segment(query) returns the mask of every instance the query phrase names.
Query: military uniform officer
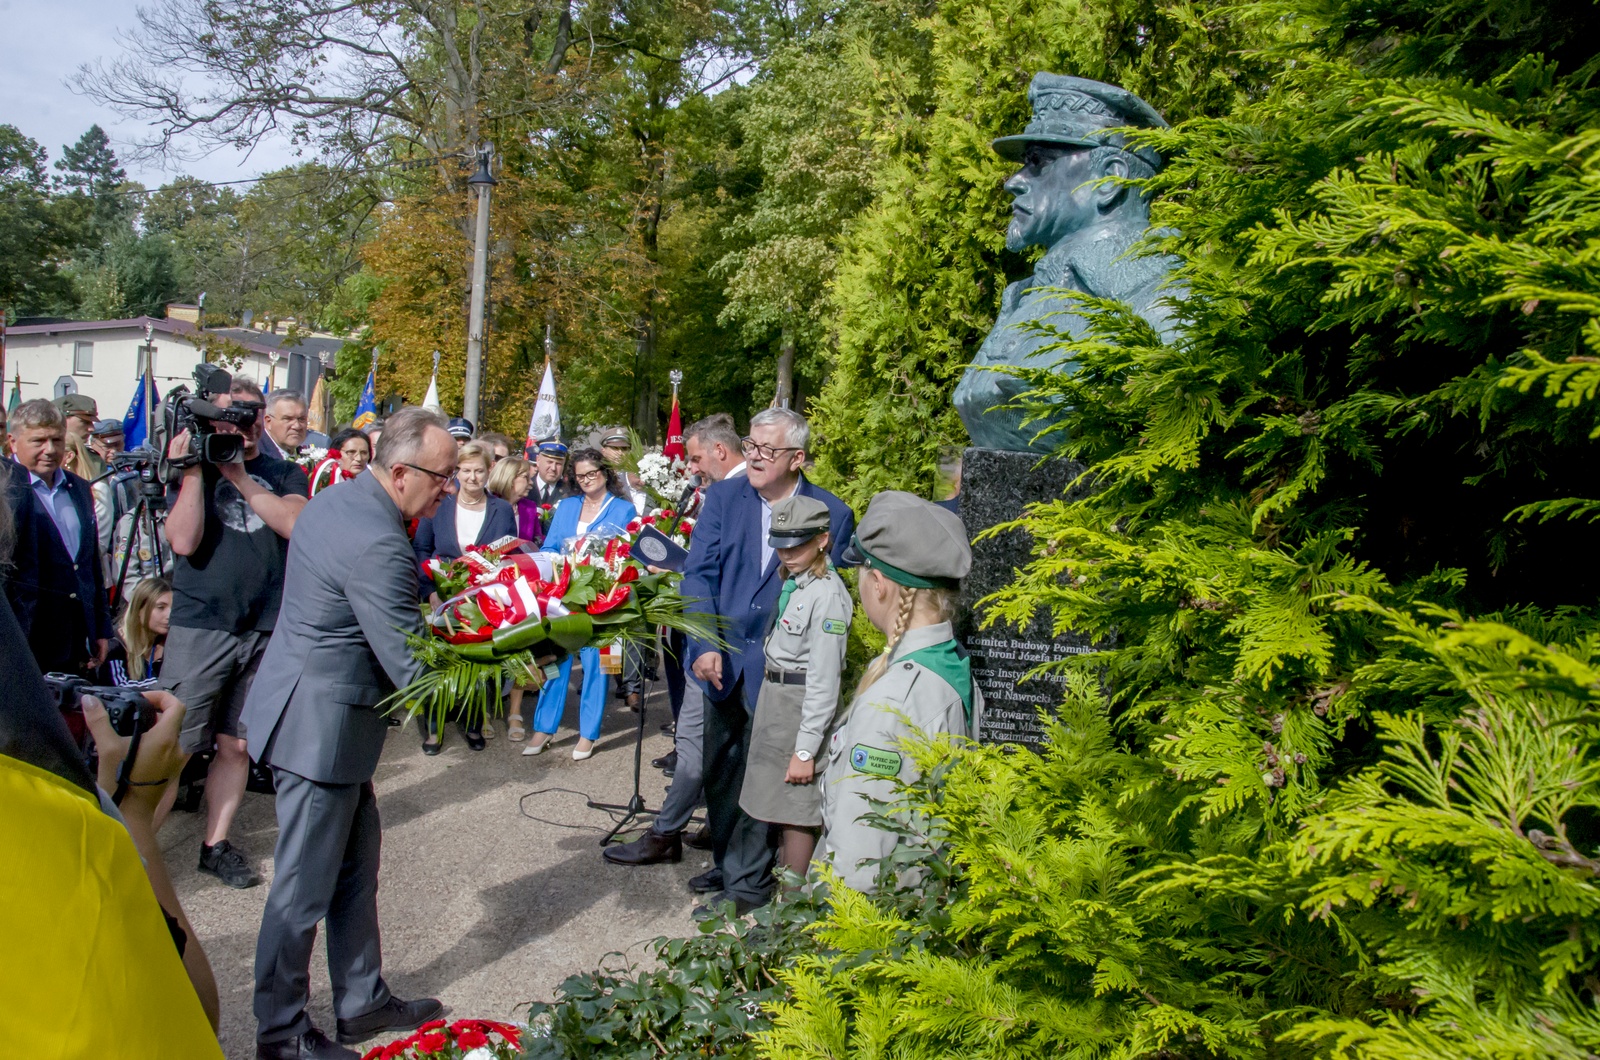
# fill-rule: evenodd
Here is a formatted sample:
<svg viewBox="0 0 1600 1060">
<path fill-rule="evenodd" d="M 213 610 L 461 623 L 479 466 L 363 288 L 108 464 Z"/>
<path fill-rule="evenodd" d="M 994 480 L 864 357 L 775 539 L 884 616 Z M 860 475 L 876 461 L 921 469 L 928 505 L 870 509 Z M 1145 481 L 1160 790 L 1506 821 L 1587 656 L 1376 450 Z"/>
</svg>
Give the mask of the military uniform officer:
<svg viewBox="0 0 1600 1060">
<path fill-rule="evenodd" d="M 816 860 L 829 862 L 847 885 L 864 892 L 873 890 L 878 860 L 888 856 L 901 838 L 859 820 L 873 809 L 868 799 L 890 800 L 897 782 L 915 781 L 920 774 L 902 743 L 907 736 L 970 735 L 974 709 L 981 709 L 981 696 L 973 681 L 966 652 L 955 639 L 952 623 L 960 581 L 971 568 L 971 552 L 961 520 L 954 514 L 906 492 L 886 491 L 874 497 L 846 556 L 861 563 L 859 590 L 866 616 L 889 637 L 885 652 L 868 668 L 840 727 L 832 734 L 823 784 L 824 837 Z M 903 871 L 900 882 L 911 882 Z"/>
</svg>

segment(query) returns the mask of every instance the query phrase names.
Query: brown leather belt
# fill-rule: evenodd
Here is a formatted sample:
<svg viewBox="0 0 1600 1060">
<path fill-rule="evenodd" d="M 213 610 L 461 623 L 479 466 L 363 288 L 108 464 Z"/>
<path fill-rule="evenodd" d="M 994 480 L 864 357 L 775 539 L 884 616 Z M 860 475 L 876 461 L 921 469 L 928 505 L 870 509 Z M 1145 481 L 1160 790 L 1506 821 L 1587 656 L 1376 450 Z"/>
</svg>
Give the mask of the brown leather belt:
<svg viewBox="0 0 1600 1060">
<path fill-rule="evenodd" d="M 806 685 L 806 671 L 784 671 L 765 668 L 765 680 L 771 683 L 802 686 Z"/>
</svg>

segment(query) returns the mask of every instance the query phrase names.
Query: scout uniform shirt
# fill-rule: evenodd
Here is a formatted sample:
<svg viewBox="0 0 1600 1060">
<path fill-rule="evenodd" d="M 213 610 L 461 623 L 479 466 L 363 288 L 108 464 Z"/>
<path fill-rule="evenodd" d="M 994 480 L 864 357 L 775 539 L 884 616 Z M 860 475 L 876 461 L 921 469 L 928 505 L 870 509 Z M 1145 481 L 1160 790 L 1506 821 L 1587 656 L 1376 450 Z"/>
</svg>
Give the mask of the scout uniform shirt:
<svg viewBox="0 0 1600 1060">
<path fill-rule="evenodd" d="M 784 584 L 776 610 L 779 616 L 765 642 L 766 668 L 788 672 L 806 671 L 805 694 L 793 752 L 806 751 L 817 757 L 839 707 L 841 680 L 849 628 L 853 613 L 853 601 L 841 578 L 830 568 L 824 577 L 804 570 Z M 826 763 L 817 761 L 819 769 Z"/>
<path fill-rule="evenodd" d="M 842 725 L 832 736 L 823 792 L 824 835 L 816 860 L 828 858 L 844 882 L 856 890 L 871 892 L 878 869 L 873 862 L 890 855 L 899 837 L 857 820 L 873 810 L 867 799 L 888 800 L 894 797 L 896 780 L 909 783 L 920 777 L 916 765 L 901 747 L 902 738 L 912 734 L 931 736 L 942 733 L 970 736 L 973 711 L 981 708 L 981 697 L 955 639 L 952 624 L 945 622 L 909 630 L 902 637 L 883 676 L 856 697 Z M 909 882 L 908 874 L 902 870 L 901 882 Z"/>
</svg>

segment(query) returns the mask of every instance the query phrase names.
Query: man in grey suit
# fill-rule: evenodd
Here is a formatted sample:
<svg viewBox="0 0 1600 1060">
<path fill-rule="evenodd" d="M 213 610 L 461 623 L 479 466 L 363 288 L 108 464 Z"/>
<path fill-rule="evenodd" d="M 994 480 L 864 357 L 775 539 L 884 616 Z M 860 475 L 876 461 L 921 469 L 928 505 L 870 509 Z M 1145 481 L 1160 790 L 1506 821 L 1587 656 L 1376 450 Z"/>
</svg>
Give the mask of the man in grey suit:
<svg viewBox="0 0 1600 1060">
<path fill-rule="evenodd" d="M 376 899 L 381 827 L 371 781 L 389 726 L 374 706 L 392 691 L 411 682 L 421 670 L 406 646 L 405 631 L 421 632 L 407 521 L 434 513 L 442 496 L 453 489 L 457 448 L 441 416 L 421 408 L 406 408 L 389 420 L 367 474 L 318 494 L 300 515 L 290 541 L 280 617 L 243 711 L 251 757 L 273 769 L 279 830 L 273 883 L 264 911 L 255 961 L 258 1060 L 356 1060 L 359 1054 L 329 1040 L 307 1016 L 310 959 L 318 923 L 326 920 L 328 959 L 339 1043 L 356 1043 L 381 1033 L 414 1029 L 443 1011 L 438 1000 L 399 1001 L 383 982 Z"/>
</svg>

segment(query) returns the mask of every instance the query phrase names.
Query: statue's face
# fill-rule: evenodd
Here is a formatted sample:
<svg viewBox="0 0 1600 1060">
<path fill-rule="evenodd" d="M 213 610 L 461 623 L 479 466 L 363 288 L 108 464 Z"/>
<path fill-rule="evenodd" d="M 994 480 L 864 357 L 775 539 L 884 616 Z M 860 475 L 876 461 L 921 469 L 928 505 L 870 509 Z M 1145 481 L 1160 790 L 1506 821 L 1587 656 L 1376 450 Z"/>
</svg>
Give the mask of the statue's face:
<svg viewBox="0 0 1600 1060">
<path fill-rule="evenodd" d="M 1092 161 L 1093 149 L 1029 143 L 1023 159 L 1023 167 L 1004 182 L 1004 187 L 1014 198 L 1012 218 L 1007 228 L 1006 247 L 1014 252 L 1036 245 L 1050 247 L 1092 224 L 1098 218 L 1106 190 L 1090 183 L 1102 175 Z"/>
</svg>

